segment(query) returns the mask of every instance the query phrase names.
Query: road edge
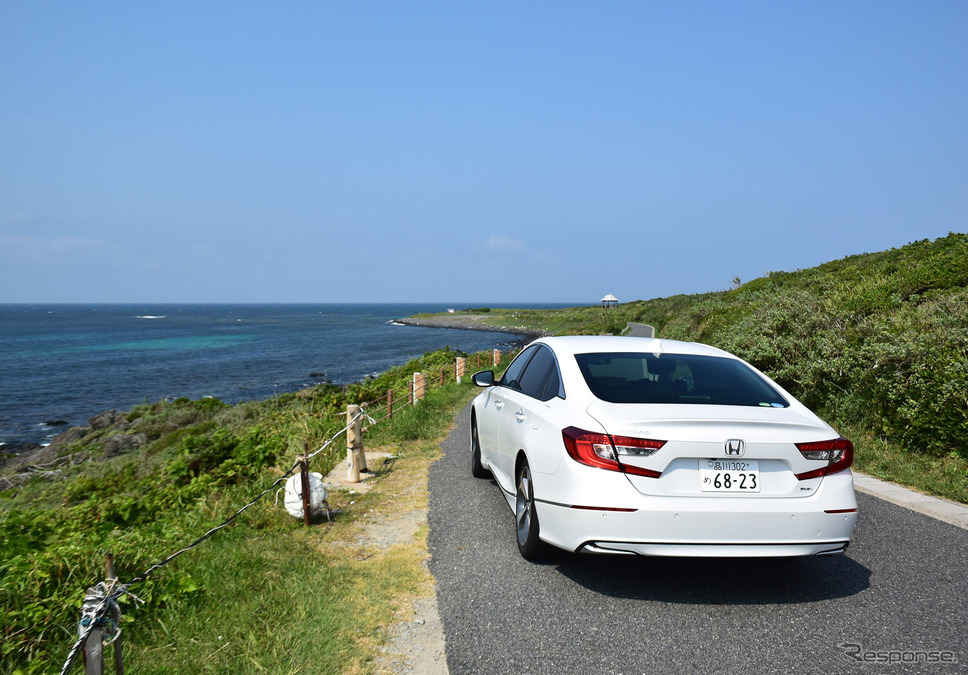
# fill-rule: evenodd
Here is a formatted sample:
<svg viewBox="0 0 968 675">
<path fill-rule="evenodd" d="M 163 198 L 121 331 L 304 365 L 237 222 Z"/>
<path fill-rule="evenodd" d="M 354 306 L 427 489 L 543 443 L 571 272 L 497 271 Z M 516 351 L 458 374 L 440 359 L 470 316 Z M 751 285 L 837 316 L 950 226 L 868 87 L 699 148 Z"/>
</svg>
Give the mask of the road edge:
<svg viewBox="0 0 968 675">
<path fill-rule="evenodd" d="M 968 530 L 968 506 L 952 501 L 918 492 L 898 484 L 876 478 L 857 471 L 853 471 L 855 490 L 868 494 L 958 527 Z"/>
</svg>

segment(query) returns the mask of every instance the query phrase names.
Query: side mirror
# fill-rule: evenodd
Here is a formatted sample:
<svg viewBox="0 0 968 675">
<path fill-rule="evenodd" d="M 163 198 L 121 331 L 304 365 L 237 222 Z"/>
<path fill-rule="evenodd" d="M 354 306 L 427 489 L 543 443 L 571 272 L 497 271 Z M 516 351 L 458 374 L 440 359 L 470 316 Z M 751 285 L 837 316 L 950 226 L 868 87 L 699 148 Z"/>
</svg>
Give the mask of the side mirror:
<svg viewBox="0 0 968 675">
<path fill-rule="evenodd" d="M 488 387 L 494 385 L 494 372 L 490 370 L 485 370 L 474 374 L 472 377 L 472 381 L 479 387 Z"/>
</svg>

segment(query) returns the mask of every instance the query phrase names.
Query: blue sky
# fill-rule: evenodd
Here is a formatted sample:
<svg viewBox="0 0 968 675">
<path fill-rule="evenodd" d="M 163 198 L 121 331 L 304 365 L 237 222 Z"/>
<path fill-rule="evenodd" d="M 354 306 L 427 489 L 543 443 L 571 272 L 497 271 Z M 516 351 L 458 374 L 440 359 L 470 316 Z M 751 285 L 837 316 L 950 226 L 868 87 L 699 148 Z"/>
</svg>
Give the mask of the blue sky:
<svg viewBox="0 0 968 675">
<path fill-rule="evenodd" d="M 968 2 L 777 2 L 757 2 L 16 2 L 0 3 L 0 302 L 595 302 L 608 292 L 626 300 L 726 289 L 737 275 L 745 280 L 968 229 Z"/>
</svg>

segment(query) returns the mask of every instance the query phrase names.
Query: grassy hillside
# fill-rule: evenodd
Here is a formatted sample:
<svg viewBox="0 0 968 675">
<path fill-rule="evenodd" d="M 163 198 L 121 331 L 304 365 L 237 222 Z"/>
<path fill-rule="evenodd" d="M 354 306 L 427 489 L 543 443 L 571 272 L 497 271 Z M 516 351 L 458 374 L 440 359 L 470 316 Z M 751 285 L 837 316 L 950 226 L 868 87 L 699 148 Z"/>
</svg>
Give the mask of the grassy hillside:
<svg viewBox="0 0 968 675">
<path fill-rule="evenodd" d="M 0 493 L 0 672 L 58 672 L 76 636 L 84 590 L 104 578 L 104 553 L 115 553 L 118 576 L 124 583 L 218 524 L 280 477 L 307 445 L 314 450 L 345 426 L 345 404 L 377 400 L 393 387 L 399 407 L 405 382 L 417 371 L 430 374 L 453 368 L 456 352 L 441 350 L 348 388 L 326 385 L 264 401 L 228 406 L 214 399 L 165 401 L 136 407 L 104 429 L 79 428 L 59 454 L 72 460 Z M 368 672 L 380 642 L 380 628 L 393 620 L 403 595 L 420 592 L 428 574 L 421 564 L 421 543 L 411 537 L 398 545 L 376 548 L 365 543 L 364 523 L 393 507 L 391 502 L 419 490 L 389 488 L 364 495 L 341 489 L 329 499 L 339 513 L 334 523 L 305 529 L 268 496 L 231 525 L 129 590 L 147 603 L 141 607 L 122 597 L 124 658 L 130 672 Z M 379 484 L 423 470 L 439 450 L 434 440 L 443 434 L 475 388 L 466 381 L 438 388 L 417 407 L 406 407 L 367 431 L 366 448 L 382 447 L 393 456 L 393 471 L 383 467 L 375 479 Z M 148 443 L 138 450 L 105 457 L 108 437 L 143 435 Z M 346 453 L 344 436 L 314 460 L 310 468 L 325 475 Z M 72 672 L 84 672 L 79 660 Z"/>
<path fill-rule="evenodd" d="M 490 310 L 488 322 L 564 334 L 620 334 L 628 321 L 652 324 L 660 337 L 705 342 L 738 354 L 763 371 L 856 440 L 859 468 L 964 502 L 968 499 L 968 234 L 953 234 L 934 241 L 921 241 L 890 251 L 853 256 L 803 271 L 770 274 L 729 291 L 631 302 L 609 310 L 593 307 L 558 310 Z"/>
</svg>

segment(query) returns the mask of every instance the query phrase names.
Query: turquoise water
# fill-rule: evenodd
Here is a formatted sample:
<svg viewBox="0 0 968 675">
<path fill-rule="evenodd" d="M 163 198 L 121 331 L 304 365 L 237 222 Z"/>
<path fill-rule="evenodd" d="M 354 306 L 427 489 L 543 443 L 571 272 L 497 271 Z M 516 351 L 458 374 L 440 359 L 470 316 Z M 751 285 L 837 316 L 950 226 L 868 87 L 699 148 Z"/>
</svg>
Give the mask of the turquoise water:
<svg viewBox="0 0 968 675">
<path fill-rule="evenodd" d="M 229 403 L 257 399 L 304 388 L 325 380 L 340 383 L 354 382 L 442 346 L 470 352 L 508 345 L 515 337 L 499 333 L 408 327 L 390 322 L 420 312 L 446 311 L 446 304 L 329 304 L 325 305 L 0 305 L 0 443 L 45 442 L 70 425 L 84 425 L 88 418 L 106 409 L 126 410 L 135 405 L 164 398 L 213 396 Z M 530 307 L 561 307 L 566 305 L 526 305 Z"/>
</svg>

